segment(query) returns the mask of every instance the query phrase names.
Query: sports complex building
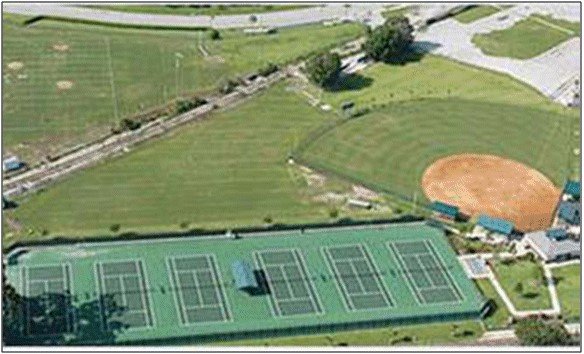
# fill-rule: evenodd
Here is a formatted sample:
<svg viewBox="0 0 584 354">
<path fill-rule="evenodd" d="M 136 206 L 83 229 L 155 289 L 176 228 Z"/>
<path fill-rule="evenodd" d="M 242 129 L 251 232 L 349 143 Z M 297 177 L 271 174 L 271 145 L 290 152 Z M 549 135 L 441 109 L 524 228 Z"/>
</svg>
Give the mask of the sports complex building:
<svg viewBox="0 0 584 354">
<path fill-rule="evenodd" d="M 24 296 L 21 335 L 25 343 L 98 344 L 153 344 L 192 343 L 285 335 L 294 335 L 439 321 L 479 319 L 486 306 L 486 300 L 468 278 L 441 230 L 422 223 L 411 223 L 353 228 L 336 228 L 223 236 L 84 243 L 14 249 L 7 270 L 8 281 Z"/>
</svg>

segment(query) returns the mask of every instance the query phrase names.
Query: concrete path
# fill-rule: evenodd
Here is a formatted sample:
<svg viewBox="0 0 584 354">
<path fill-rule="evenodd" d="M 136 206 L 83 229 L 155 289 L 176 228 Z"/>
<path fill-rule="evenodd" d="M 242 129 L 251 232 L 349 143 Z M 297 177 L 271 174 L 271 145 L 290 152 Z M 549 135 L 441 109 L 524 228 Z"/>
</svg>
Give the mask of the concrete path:
<svg viewBox="0 0 584 354">
<path fill-rule="evenodd" d="M 486 33 L 511 27 L 517 22 L 533 14 L 548 14 L 558 18 L 574 21 L 579 21 L 580 8 L 578 4 L 519 4 L 509 9 L 501 11 L 493 15 L 468 24 L 462 24 L 453 19 L 448 19 L 432 25 L 425 31 L 417 34 L 416 38 L 420 47 L 432 53 L 442 55 L 463 62 L 507 74 L 528 84 L 543 94 L 564 104 L 573 97 L 573 85 L 580 72 L 580 38 L 574 38 L 565 42 L 534 58 L 523 60 L 509 58 L 488 56 L 472 43 L 472 38 L 475 34 Z"/>
<path fill-rule="evenodd" d="M 366 18 L 372 18 L 374 14 L 379 14 L 387 4 L 371 4 L 359 3 L 346 7 L 342 4 L 328 4 L 310 8 L 255 14 L 257 21 L 254 25 L 249 18 L 251 14 L 239 15 L 206 16 L 170 15 L 121 12 L 79 7 L 72 3 L 63 4 L 53 3 L 3 3 L 3 11 L 18 14 L 30 16 L 55 16 L 65 18 L 119 24 L 128 24 L 142 26 L 162 26 L 182 28 L 197 27 L 232 28 L 237 28 L 258 26 L 277 27 L 286 27 L 320 22 L 334 19 L 349 18 L 355 21 L 362 21 Z"/>
</svg>

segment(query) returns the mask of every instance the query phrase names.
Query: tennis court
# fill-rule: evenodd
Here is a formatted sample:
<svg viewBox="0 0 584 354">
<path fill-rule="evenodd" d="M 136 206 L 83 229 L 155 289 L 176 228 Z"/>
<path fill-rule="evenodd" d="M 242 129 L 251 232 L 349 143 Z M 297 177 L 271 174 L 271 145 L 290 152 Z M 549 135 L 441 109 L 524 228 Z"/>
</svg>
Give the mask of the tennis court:
<svg viewBox="0 0 584 354">
<path fill-rule="evenodd" d="M 434 249 L 431 241 L 427 240 L 422 241 L 400 242 L 388 242 L 387 245 L 393 253 L 401 267 L 401 273 L 405 278 L 413 293 L 420 304 L 451 303 L 460 303 L 463 299 L 463 295 L 460 293 L 450 275 L 450 271 L 446 267 Z"/>
<path fill-rule="evenodd" d="M 126 329 L 133 329 L 147 327 L 152 327 L 154 324 L 145 273 L 144 274 L 143 263 L 141 260 L 130 260 L 126 261 L 106 262 L 97 262 L 96 267 L 99 293 L 101 294 L 101 306 L 103 325 L 109 330 L 112 323 L 123 323 Z"/>
<path fill-rule="evenodd" d="M 273 233 L 239 234 L 238 239 L 225 235 L 122 241 L 106 241 L 31 247 L 14 249 L 7 257 L 22 254 L 6 267 L 7 280 L 24 296 L 22 343 L 43 344 L 48 339 L 61 344 L 184 344 L 287 335 L 298 335 L 438 321 L 458 321 L 479 318 L 486 302 L 466 274 L 440 229 L 419 223 L 353 228 L 308 229 Z"/>
<path fill-rule="evenodd" d="M 335 276 L 339 292 L 342 296 L 345 303 L 346 308 L 351 311 L 358 310 L 367 310 L 388 307 L 392 306 L 389 293 L 382 283 L 380 272 L 363 244 L 357 244 L 355 245 L 348 245 L 328 247 L 323 247 L 322 250 L 328 262 L 329 267 Z"/>
<path fill-rule="evenodd" d="M 223 286 L 220 281 L 216 265 L 215 256 L 206 254 L 208 255 L 200 255 L 176 257 L 168 257 L 169 275 L 174 286 L 175 300 L 182 325 L 203 324 L 208 322 L 229 321 L 231 317 L 225 297 Z"/>
<path fill-rule="evenodd" d="M 295 249 L 283 249 L 279 250 L 266 250 L 253 253 L 256 261 L 256 265 L 265 272 L 267 283 L 267 290 L 270 295 L 270 301 L 272 313 L 275 317 L 305 314 L 318 314 L 322 312 L 320 304 L 313 285 L 307 272 L 306 267 L 299 250 Z"/>
<path fill-rule="evenodd" d="M 57 265 L 49 265 L 26 267 L 22 268 L 23 287 L 22 292 L 29 301 L 25 301 L 24 305 L 24 323 L 25 333 L 30 336 L 49 336 L 60 335 L 74 332 L 75 328 L 75 316 L 71 306 L 71 292 L 72 288 L 70 268 L 70 264 L 61 264 Z"/>
</svg>

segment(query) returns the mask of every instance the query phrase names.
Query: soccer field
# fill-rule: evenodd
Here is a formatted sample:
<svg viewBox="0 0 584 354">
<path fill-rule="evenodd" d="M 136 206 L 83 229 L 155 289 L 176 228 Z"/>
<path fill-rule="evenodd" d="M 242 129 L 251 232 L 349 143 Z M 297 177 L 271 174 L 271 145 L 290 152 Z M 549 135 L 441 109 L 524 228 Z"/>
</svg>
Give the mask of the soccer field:
<svg viewBox="0 0 584 354">
<path fill-rule="evenodd" d="M 136 342 L 144 344 L 187 343 L 308 334 L 385 326 L 478 319 L 486 302 L 472 282 L 468 279 L 441 231 L 420 223 L 358 228 L 293 231 L 275 234 L 242 235 L 237 239 L 230 237 L 192 237 L 122 242 L 88 243 L 32 248 L 7 269 L 8 280 L 25 298 L 22 340 L 31 344 L 42 338 L 54 338 L 62 343 L 85 344 Z M 232 265 L 237 261 L 247 262 L 257 284 L 246 291 L 239 287 Z M 94 313 L 83 310 L 97 307 Z"/>
<path fill-rule="evenodd" d="M 179 96 L 215 89 L 221 81 L 258 70 L 269 62 L 282 63 L 307 53 L 355 38 L 364 31 L 359 25 L 351 24 L 329 27 L 317 25 L 283 29 L 272 35 L 246 36 L 240 31 L 222 31 L 222 41 L 210 41 L 208 32 L 121 29 L 44 20 L 29 26 L 22 26 L 22 17 L 4 14 L 3 29 L 3 144 L 5 151 L 15 153 L 30 162 L 105 133 L 123 118 L 169 102 Z M 206 48 L 207 56 L 198 48 L 200 44 Z"/>
</svg>

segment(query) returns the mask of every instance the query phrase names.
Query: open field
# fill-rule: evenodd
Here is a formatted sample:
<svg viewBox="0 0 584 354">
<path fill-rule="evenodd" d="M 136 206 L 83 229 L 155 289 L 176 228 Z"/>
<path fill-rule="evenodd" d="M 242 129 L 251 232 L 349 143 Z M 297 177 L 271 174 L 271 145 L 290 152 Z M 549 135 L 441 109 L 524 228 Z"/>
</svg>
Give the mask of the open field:
<svg viewBox="0 0 584 354">
<path fill-rule="evenodd" d="M 490 16 L 502 10 L 494 6 L 488 5 L 479 5 L 472 8 L 462 12 L 454 16 L 453 18 L 462 23 L 467 24 L 471 23 L 480 19 L 486 17 Z"/>
<path fill-rule="evenodd" d="M 336 228 L 300 230 L 238 237 L 190 237 L 122 242 L 80 243 L 28 248 L 25 257 L 13 256 L 6 271 L 7 279 L 25 299 L 23 343 L 34 344 L 37 335 L 50 333 L 56 335 L 59 344 L 163 344 L 261 338 L 286 335 L 302 335 L 425 323 L 478 320 L 486 301 L 463 270 L 444 237 L 443 230 L 420 223 L 411 223 L 359 228 Z M 476 326 L 450 325 L 450 330 L 439 337 L 446 341 L 451 336 L 469 340 L 480 334 Z M 247 274 L 256 280 L 245 289 L 237 285 L 241 279 L 232 272 L 232 264 L 237 261 L 248 263 Z M 77 310 L 96 303 L 101 304 L 92 318 Z M 425 344 L 419 340 L 410 339 L 416 344 Z"/>
<path fill-rule="evenodd" d="M 581 266 L 579 263 L 574 265 L 565 266 L 553 269 L 552 273 L 556 281 L 558 295 L 562 311 L 562 315 L 567 322 L 577 322 L 580 320 L 581 304 L 581 286 L 580 288 Z"/>
<path fill-rule="evenodd" d="M 497 278 L 517 310 L 521 311 L 526 310 L 530 310 L 547 309 L 551 308 L 551 301 L 541 265 L 539 263 L 528 260 L 518 260 L 506 265 L 503 261 L 495 261 L 494 268 Z"/>
<path fill-rule="evenodd" d="M 231 227 L 247 225 L 262 225 L 267 216 L 274 222 L 303 222 L 329 219 L 327 204 L 315 203 L 309 194 L 311 188 L 295 168 L 286 165 L 286 156 L 304 134 L 334 117 L 320 112 L 309 106 L 296 94 L 286 91 L 283 84 L 232 111 L 218 114 L 210 119 L 193 125 L 174 135 L 142 145 L 138 150 L 118 159 L 83 172 L 39 194 L 22 200 L 19 207 L 5 212 L 6 220 L 15 220 L 24 227 L 12 237 L 5 238 L 5 242 L 43 237 L 42 233 L 67 235 L 74 237 L 90 234 L 112 234 L 111 226 L 120 224 L 120 232 L 176 230 L 200 227 Z M 327 180 L 335 191 L 342 191 L 343 183 Z M 31 235 L 27 235 L 28 227 L 33 230 Z"/>
<path fill-rule="evenodd" d="M 510 316 L 511 316 L 507 308 L 490 281 L 487 279 L 477 279 L 475 282 L 485 297 L 492 300 L 494 304 L 494 309 L 482 320 L 487 330 L 496 330 L 508 327 Z"/>
<path fill-rule="evenodd" d="M 229 15 L 252 14 L 257 14 L 269 12 L 292 10 L 311 7 L 313 5 L 223 5 L 219 5 L 207 7 L 201 7 L 197 8 L 185 6 L 172 7 L 161 5 L 86 5 L 86 7 L 107 10 L 135 13 L 147 13 L 173 15 L 203 15 L 212 16 Z"/>
<path fill-rule="evenodd" d="M 75 24 L 45 20 L 28 27 L 21 26 L 19 16 L 4 15 L 3 60 L 3 118 L 4 146 L 7 151 L 15 153 L 28 160 L 42 157 L 64 146 L 72 146 L 90 137 L 98 136 L 116 124 L 120 119 L 168 102 L 178 96 L 211 90 L 221 81 L 256 70 L 269 62 L 282 63 L 314 50 L 348 40 L 362 33 L 362 27 L 352 24 L 332 27 L 308 26 L 280 30 L 277 34 L 266 36 L 245 36 L 241 31 L 223 31 L 223 40 L 211 42 L 205 32 L 134 30 Z M 199 49 L 199 43 L 207 47 L 208 58 Z"/>
<path fill-rule="evenodd" d="M 489 33 L 475 35 L 472 40 L 485 54 L 500 57 L 507 57 L 521 59 L 529 59 L 541 54 L 567 40 L 580 35 L 579 28 L 580 24 L 538 15 L 532 15 L 527 18 L 520 21 L 510 28 Z"/>
<path fill-rule="evenodd" d="M 257 340 L 245 340 L 221 343 L 222 345 L 237 346 L 358 346 L 389 346 L 394 345 L 398 346 L 433 345 L 445 344 L 450 345 L 468 343 L 481 336 L 484 331 L 479 321 L 468 321 L 464 322 L 441 323 L 394 327 L 379 329 L 342 332 L 336 332 L 325 335 L 286 337 Z M 466 332 L 465 336 L 460 334 Z"/>
<path fill-rule="evenodd" d="M 531 106 L 536 108 L 564 112 L 568 111 L 553 103 L 530 87 L 505 75 L 496 73 L 456 62 L 439 56 L 427 55 L 403 65 L 393 65 L 375 64 L 369 67 L 362 72 L 346 77 L 332 90 L 323 92 L 323 101 L 330 104 L 338 110 L 342 102 L 351 101 L 362 107 L 382 108 L 382 105 L 396 102 L 432 98 L 439 98 L 443 99 L 458 98 L 489 102 Z M 576 112 L 566 113 L 577 116 Z"/>
</svg>

